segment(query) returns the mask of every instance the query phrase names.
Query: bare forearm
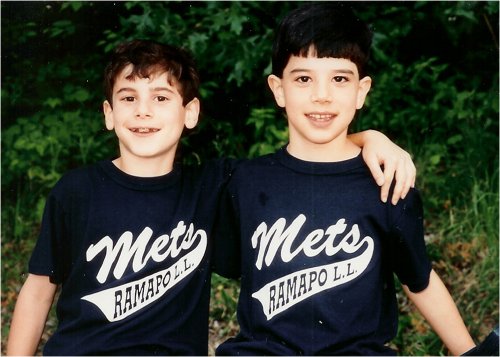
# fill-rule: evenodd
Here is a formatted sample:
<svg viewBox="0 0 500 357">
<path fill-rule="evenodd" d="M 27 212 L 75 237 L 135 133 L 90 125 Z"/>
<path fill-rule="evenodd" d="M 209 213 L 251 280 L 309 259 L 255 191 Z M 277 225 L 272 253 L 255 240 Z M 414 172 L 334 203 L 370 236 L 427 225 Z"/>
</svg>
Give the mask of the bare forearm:
<svg viewBox="0 0 500 357">
<path fill-rule="evenodd" d="M 37 349 L 43 331 L 45 319 L 43 319 L 43 323 L 34 315 L 38 312 L 22 307 L 20 309 L 16 308 L 11 325 L 10 330 L 7 348 L 7 355 L 34 355 Z"/>
<path fill-rule="evenodd" d="M 369 139 L 373 139 L 376 136 L 385 136 L 385 135 L 381 133 L 374 130 L 366 130 L 361 132 L 353 133 L 348 135 L 348 139 L 358 146 L 360 147 L 364 147 L 366 143 Z"/>
<path fill-rule="evenodd" d="M 46 319 L 52 303 L 56 287 L 50 283 L 42 288 L 37 283 L 33 284 L 32 281 L 26 283 L 23 287 L 19 295 L 14 312 L 11 324 L 7 346 L 7 355 L 34 355 L 37 349 L 42 334 L 44 329 Z"/>
<path fill-rule="evenodd" d="M 444 284 L 433 270 L 431 274 L 429 285 L 426 289 L 418 293 L 413 293 L 404 285 L 405 292 L 447 347 L 453 355 L 458 355 L 463 354 L 475 346 L 473 341 L 452 298 Z"/>
</svg>

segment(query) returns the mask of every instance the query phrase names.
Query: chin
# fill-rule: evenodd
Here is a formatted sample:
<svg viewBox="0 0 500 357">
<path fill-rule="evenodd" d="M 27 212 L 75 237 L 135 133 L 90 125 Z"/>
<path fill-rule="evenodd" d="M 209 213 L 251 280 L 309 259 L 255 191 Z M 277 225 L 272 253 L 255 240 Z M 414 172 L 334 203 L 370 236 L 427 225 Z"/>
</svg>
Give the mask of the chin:
<svg viewBox="0 0 500 357">
<path fill-rule="evenodd" d="M 319 137 L 312 137 L 307 140 L 312 144 L 317 145 L 328 145 L 333 143 L 337 138 L 337 136 L 328 136 L 326 137 L 323 136 Z"/>
</svg>

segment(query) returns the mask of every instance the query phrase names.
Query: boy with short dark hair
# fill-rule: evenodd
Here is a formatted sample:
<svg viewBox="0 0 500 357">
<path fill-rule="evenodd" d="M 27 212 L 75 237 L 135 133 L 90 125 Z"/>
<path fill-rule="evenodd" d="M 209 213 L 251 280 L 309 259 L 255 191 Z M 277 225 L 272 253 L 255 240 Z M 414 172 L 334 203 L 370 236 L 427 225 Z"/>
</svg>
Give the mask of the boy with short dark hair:
<svg viewBox="0 0 500 357">
<path fill-rule="evenodd" d="M 35 354 L 58 284 L 62 287 L 57 306 L 58 327 L 45 346 L 45 355 L 206 355 L 208 346 L 208 316 L 211 269 L 211 234 L 220 192 L 234 163 L 226 160 L 212 161 L 198 167 L 186 167 L 174 162 L 182 131 L 196 127 L 200 108 L 198 88 L 198 75 L 190 55 L 181 49 L 148 41 L 137 40 L 122 44 L 115 51 L 105 71 L 105 99 L 103 106 L 106 128 L 116 132 L 121 156 L 112 161 L 105 161 L 69 172 L 57 183 L 48 198 L 38 241 L 29 264 L 29 275 L 20 293 L 14 314 L 7 349 L 8 354 L 26 355 Z"/>
<path fill-rule="evenodd" d="M 348 128 L 357 110 L 361 108 L 371 85 L 366 69 L 371 41 L 371 33 L 366 25 L 354 15 L 346 4 L 310 3 L 291 12 L 280 25 L 273 48 L 273 74 L 267 78 L 277 105 L 285 109 L 289 127 L 289 144 L 276 153 L 243 163 L 234 170 L 224 199 L 215 252 L 218 273 L 228 277 L 241 277 L 241 289 L 238 306 L 239 334 L 218 347 L 217 355 L 386 355 L 396 353 L 386 345 L 396 335 L 398 323 L 396 298 L 393 273 L 397 274 L 405 291 L 454 355 L 473 349 L 474 344 L 449 293 L 430 265 L 424 242 L 422 206 L 418 191 L 413 188 L 406 198 L 394 206 L 377 201 L 378 189 L 361 157 L 361 149 L 347 139 Z"/>
<path fill-rule="evenodd" d="M 26 355 L 35 353 L 57 285 L 63 285 L 57 306 L 58 327 L 45 345 L 44 354 L 51 355 L 171 355 L 203 355 L 207 353 L 208 337 L 207 329 L 210 280 L 211 230 L 220 189 L 228 173 L 224 161 L 215 161 L 196 168 L 181 167 L 173 161 L 184 128 L 192 128 L 197 124 L 199 111 L 198 75 L 190 55 L 178 48 L 146 41 L 132 41 L 118 47 L 105 71 L 105 88 L 106 100 L 103 105 L 107 129 L 115 131 L 119 142 L 120 156 L 112 161 L 105 161 L 67 173 L 57 184 L 48 198 L 41 233 L 29 265 L 30 274 L 19 296 L 9 338 L 8 353 Z"/>
</svg>

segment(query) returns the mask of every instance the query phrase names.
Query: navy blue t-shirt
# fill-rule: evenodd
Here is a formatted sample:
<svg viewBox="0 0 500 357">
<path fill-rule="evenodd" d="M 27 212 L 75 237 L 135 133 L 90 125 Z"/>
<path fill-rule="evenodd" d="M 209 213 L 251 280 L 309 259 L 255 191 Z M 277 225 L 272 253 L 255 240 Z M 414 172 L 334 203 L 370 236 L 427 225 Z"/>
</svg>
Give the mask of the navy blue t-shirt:
<svg viewBox="0 0 500 357">
<path fill-rule="evenodd" d="M 413 190 L 395 206 L 382 203 L 379 198 L 380 192 L 361 156 L 349 160 L 333 163 L 315 163 L 303 161 L 289 155 L 284 148 L 276 153 L 249 161 L 238 166 L 234 171 L 223 200 L 217 231 L 215 253 L 218 273 L 227 277 L 241 277 L 241 289 L 238 307 L 239 335 L 219 346 L 216 353 L 220 355 L 360 355 L 395 354 L 385 345 L 397 334 L 398 318 L 393 272 L 414 292 L 423 290 L 428 284 L 431 265 L 427 256 L 423 235 L 422 205 L 417 191 Z"/>
<path fill-rule="evenodd" d="M 208 346 L 208 313 L 211 270 L 209 264 L 212 245 L 211 238 L 216 206 L 230 167 L 226 161 L 214 161 L 200 167 L 189 168 L 177 166 L 167 175 L 149 178 L 130 176 L 116 168 L 111 161 L 105 161 L 94 165 L 68 172 L 56 185 L 48 198 L 42 224 L 41 232 L 29 264 L 30 273 L 49 276 L 52 282 L 62 286 L 57 305 L 58 328 L 45 345 L 44 355 L 206 355 Z"/>
</svg>

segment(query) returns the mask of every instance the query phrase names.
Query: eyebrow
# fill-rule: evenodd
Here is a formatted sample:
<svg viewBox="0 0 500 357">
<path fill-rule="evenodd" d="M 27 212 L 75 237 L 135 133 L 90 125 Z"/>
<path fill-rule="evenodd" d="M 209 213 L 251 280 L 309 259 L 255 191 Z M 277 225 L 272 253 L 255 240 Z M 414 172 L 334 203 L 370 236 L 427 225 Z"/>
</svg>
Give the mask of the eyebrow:
<svg viewBox="0 0 500 357">
<path fill-rule="evenodd" d="M 155 87 L 150 90 L 150 92 L 164 92 L 164 91 L 174 94 L 176 93 L 171 89 L 167 87 Z M 135 92 L 137 91 L 133 88 L 129 87 L 124 87 L 122 88 L 121 88 L 115 93 L 118 94 L 125 92 Z"/>
<path fill-rule="evenodd" d="M 337 73 L 349 74 L 354 75 L 354 73 L 352 70 L 346 69 L 335 69 L 331 71 Z M 303 72 L 310 72 L 314 71 L 311 69 L 301 68 L 297 68 L 290 71 L 291 74 Z"/>
</svg>

